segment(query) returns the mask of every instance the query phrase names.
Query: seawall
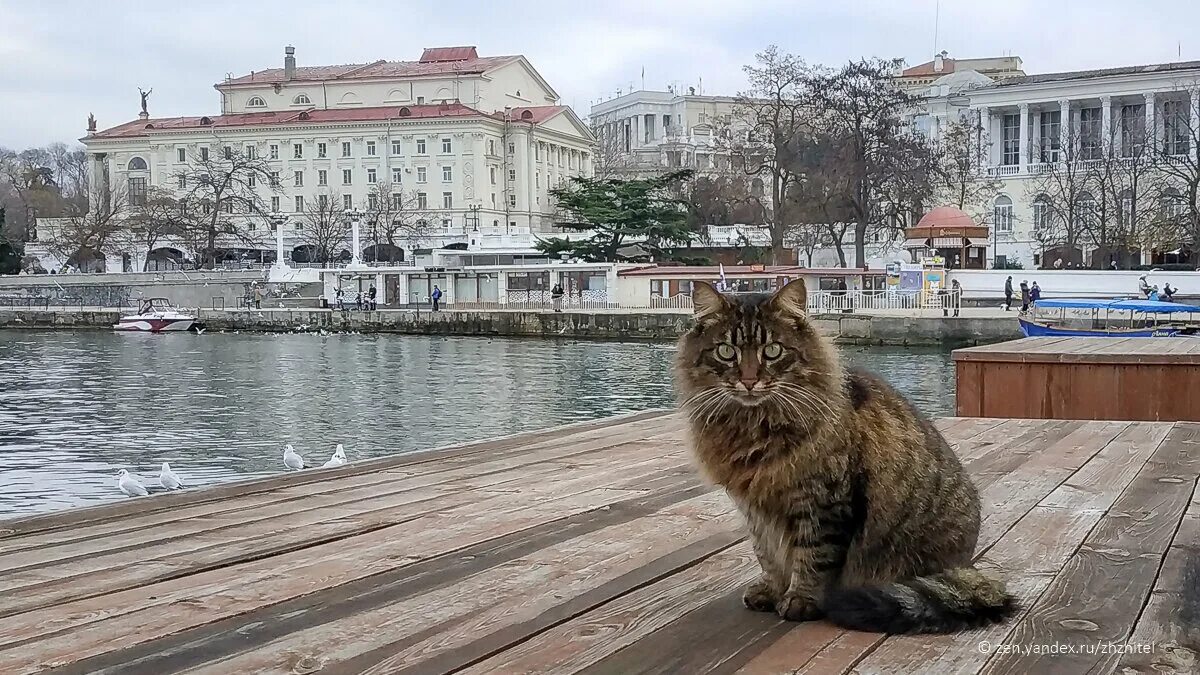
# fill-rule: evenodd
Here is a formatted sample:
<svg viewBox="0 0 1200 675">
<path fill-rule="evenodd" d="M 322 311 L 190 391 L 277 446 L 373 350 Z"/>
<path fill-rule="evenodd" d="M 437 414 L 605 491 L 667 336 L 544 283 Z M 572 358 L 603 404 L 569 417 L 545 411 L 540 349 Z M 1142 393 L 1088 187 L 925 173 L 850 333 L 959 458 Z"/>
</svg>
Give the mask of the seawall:
<svg viewBox="0 0 1200 675">
<path fill-rule="evenodd" d="M 313 309 L 270 309 L 246 311 L 217 311 L 200 309 L 197 318 L 208 330 L 236 330 L 270 332 L 321 331 L 381 332 L 420 335 L 562 337 L 586 339 L 673 340 L 691 327 L 691 314 L 660 312 L 595 312 L 447 311 L 435 313 L 388 309 L 374 312 L 341 312 Z M 872 316 L 857 314 L 814 315 L 814 322 L 820 331 L 843 343 L 897 345 L 968 345 L 1002 341 L 1021 337 L 1014 318 L 984 317 L 954 318 L 930 317 Z M 120 310 L 83 311 L 0 309 L 0 328 L 110 328 L 119 318 Z"/>
</svg>

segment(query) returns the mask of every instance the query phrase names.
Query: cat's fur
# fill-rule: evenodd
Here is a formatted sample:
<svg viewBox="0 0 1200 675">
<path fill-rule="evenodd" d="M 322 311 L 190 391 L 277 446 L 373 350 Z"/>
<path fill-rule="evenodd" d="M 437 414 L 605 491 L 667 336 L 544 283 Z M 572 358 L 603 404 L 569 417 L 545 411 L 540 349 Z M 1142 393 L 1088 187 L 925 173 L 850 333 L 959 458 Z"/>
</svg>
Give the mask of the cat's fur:
<svg viewBox="0 0 1200 675">
<path fill-rule="evenodd" d="M 681 339 L 675 371 L 681 406 L 689 418 L 693 449 L 705 474 L 726 490 L 745 517 L 763 575 L 743 593 L 746 606 L 797 621 L 824 617 L 847 628 L 892 633 L 951 632 L 1001 621 L 1016 609 L 1003 584 L 986 577 L 971 565 L 981 518 L 977 491 L 940 433 L 885 381 L 867 372 L 843 369 L 832 345 L 820 336 L 804 314 L 806 290 L 799 279 L 772 295 L 729 297 L 700 282 L 694 290 L 696 326 Z"/>
</svg>

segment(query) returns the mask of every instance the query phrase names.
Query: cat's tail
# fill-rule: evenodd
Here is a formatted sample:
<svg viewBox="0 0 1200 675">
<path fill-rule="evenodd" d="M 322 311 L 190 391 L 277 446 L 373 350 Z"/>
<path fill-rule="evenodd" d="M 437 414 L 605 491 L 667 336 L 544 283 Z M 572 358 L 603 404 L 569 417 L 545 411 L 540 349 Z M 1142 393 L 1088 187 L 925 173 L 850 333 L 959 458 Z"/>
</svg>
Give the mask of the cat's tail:
<svg viewBox="0 0 1200 675">
<path fill-rule="evenodd" d="M 835 624 L 848 629 L 894 634 L 917 633 L 946 633 L 976 628 L 1003 621 L 1018 609 L 1015 598 L 1006 591 L 1002 582 L 990 579 L 974 568 L 959 568 L 927 576 L 913 578 L 881 586 L 835 589 L 827 596 L 824 610 L 828 619 Z"/>
</svg>

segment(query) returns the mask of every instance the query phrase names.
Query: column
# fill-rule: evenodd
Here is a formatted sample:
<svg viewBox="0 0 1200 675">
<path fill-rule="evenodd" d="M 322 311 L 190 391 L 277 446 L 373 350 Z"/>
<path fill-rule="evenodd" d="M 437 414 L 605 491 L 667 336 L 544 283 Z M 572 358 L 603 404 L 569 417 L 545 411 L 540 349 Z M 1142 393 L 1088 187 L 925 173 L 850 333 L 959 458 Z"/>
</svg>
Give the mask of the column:
<svg viewBox="0 0 1200 675">
<path fill-rule="evenodd" d="M 1112 156 L 1116 151 L 1113 133 L 1111 96 L 1100 96 L 1102 116 L 1102 126 L 1101 130 L 1102 138 L 1102 156 L 1107 157 Z"/>
<path fill-rule="evenodd" d="M 1157 152 L 1159 135 L 1156 126 L 1157 118 L 1155 108 L 1155 94 L 1152 92 L 1143 93 L 1145 105 L 1145 152 L 1152 156 Z"/>
<path fill-rule="evenodd" d="M 1072 132 L 1071 116 L 1070 111 L 1070 101 L 1067 99 L 1059 99 L 1060 111 L 1060 144 L 1059 161 L 1070 161 L 1074 160 L 1076 156 L 1071 145 L 1074 139 Z"/>
<path fill-rule="evenodd" d="M 361 215 L 357 213 L 351 217 L 352 233 L 352 255 L 351 266 L 358 267 L 362 265 L 361 257 L 360 228 Z"/>
<path fill-rule="evenodd" d="M 537 170 L 535 164 L 535 143 L 534 128 L 531 124 L 526 131 L 525 161 L 526 169 L 526 190 L 529 215 L 529 231 L 534 231 L 535 213 L 539 216 L 542 208 L 538 203 L 537 196 L 540 190 L 535 180 L 535 174 Z M 548 176 L 544 177 L 548 180 Z"/>
<path fill-rule="evenodd" d="M 507 271 L 503 270 L 499 270 L 497 273 L 497 289 L 498 303 L 502 306 L 507 305 Z"/>
<path fill-rule="evenodd" d="M 1194 157 L 1200 157 L 1200 126 L 1200 89 L 1194 88 L 1189 90 L 1189 110 L 1190 114 L 1189 131 L 1189 135 L 1190 151 Z"/>
<path fill-rule="evenodd" d="M 1028 173 L 1028 166 L 1030 150 L 1029 135 L 1030 135 L 1029 114 L 1029 108 L 1027 103 L 1019 103 L 1020 118 L 1019 141 L 1019 170 L 1022 175 Z"/>
<path fill-rule="evenodd" d="M 980 165 L 979 170 L 982 175 L 986 175 L 991 165 L 995 163 L 992 157 L 992 146 L 990 142 L 991 128 L 990 108 L 986 106 L 982 106 L 978 109 L 979 119 L 978 141 L 980 150 Z"/>
</svg>

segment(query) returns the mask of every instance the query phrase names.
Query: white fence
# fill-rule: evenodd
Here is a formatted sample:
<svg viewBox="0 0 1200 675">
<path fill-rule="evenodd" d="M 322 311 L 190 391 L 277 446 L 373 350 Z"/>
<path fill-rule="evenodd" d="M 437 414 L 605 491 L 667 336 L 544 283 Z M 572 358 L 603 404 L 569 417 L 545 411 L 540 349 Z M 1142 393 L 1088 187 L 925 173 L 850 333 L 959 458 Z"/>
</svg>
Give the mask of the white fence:
<svg viewBox="0 0 1200 675">
<path fill-rule="evenodd" d="M 884 310 L 911 310 L 952 308 L 961 304 L 961 293 L 952 291 L 873 291 L 849 290 L 847 291 L 826 291 L 810 293 L 807 298 L 807 312 L 814 313 Z M 656 309 L 692 309 L 691 295 L 679 294 L 668 297 L 651 296 L 650 307 Z"/>
</svg>

